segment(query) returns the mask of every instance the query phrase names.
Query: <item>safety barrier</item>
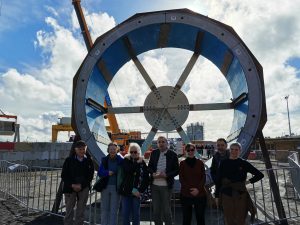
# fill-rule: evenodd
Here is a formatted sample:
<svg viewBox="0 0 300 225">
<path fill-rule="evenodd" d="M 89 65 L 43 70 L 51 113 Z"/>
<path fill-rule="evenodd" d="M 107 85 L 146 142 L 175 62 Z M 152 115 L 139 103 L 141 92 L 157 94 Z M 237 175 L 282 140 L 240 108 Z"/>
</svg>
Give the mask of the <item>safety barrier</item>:
<svg viewBox="0 0 300 225">
<path fill-rule="evenodd" d="M 7 196 L 11 196 L 19 201 L 26 207 L 30 209 L 63 216 L 65 211 L 64 199 L 63 198 L 58 207 L 58 212 L 53 212 L 53 207 L 60 184 L 61 180 L 60 176 L 61 172 L 60 168 L 38 167 L 33 167 L 29 168 L 25 165 L 15 164 L 5 161 L 0 161 L 0 190 Z M 263 169 L 264 164 L 256 161 L 251 161 L 251 163 L 256 165 L 265 175 L 264 179 L 252 185 L 247 185 L 248 190 L 252 198 L 258 209 L 258 213 L 254 224 L 259 224 L 278 223 L 279 219 L 275 205 L 274 197 L 271 190 L 268 175 L 269 170 Z M 293 184 L 293 176 L 297 176 L 296 168 L 287 166 L 277 167 L 273 169 L 279 188 L 287 219 L 292 222 L 299 223 L 300 219 L 300 203 L 297 192 Z M 100 204 L 101 197 L 100 193 L 91 191 L 89 196 L 85 219 L 87 224 L 100 224 Z M 224 224 L 219 220 L 222 220 L 221 211 L 214 208 L 208 207 L 206 215 L 207 224 Z M 172 203 L 172 213 L 174 218 L 175 224 L 181 224 L 181 212 L 180 201 L 178 201 L 178 193 L 174 193 Z M 142 204 L 141 217 L 142 221 L 151 221 L 152 216 L 151 207 L 151 202 L 150 200 Z"/>
<path fill-rule="evenodd" d="M 4 193 L 4 197 L 5 199 L 8 195 L 16 199 L 22 204 L 25 206 L 28 206 L 29 194 L 29 188 L 28 167 L 24 165 L 12 163 L 8 161 L 2 160 L 0 160 L 0 190 Z"/>
<path fill-rule="evenodd" d="M 294 168 L 293 172 L 291 174 L 292 183 L 296 191 L 297 191 L 298 197 L 300 197 L 300 171 L 299 158 L 299 154 L 298 152 L 294 152 L 288 157 L 289 165 L 293 168 Z"/>
<path fill-rule="evenodd" d="M 270 170 L 265 169 L 261 169 L 265 176 L 261 181 L 247 187 L 251 197 L 257 207 L 258 211 L 256 218 L 256 224 L 268 224 L 271 222 L 276 222 L 280 221 L 277 210 L 274 197 L 268 177 L 269 177 Z M 295 168 L 291 167 L 282 167 L 280 168 L 273 168 L 273 170 L 278 186 L 283 207 L 285 211 L 286 217 L 291 223 L 297 221 L 299 224 L 300 214 L 300 202 L 297 194 L 292 183 L 292 179 L 291 175 L 295 172 Z"/>
</svg>

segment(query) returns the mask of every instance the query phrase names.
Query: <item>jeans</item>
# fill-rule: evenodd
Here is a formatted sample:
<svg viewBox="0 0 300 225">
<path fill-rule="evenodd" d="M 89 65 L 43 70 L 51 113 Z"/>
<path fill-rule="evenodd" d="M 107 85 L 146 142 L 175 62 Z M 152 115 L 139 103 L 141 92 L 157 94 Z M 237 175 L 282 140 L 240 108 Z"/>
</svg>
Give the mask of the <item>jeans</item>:
<svg viewBox="0 0 300 225">
<path fill-rule="evenodd" d="M 172 225 L 171 203 L 171 200 L 172 190 L 170 189 L 166 186 L 161 186 L 153 185 L 151 186 L 152 196 L 153 210 L 153 214 L 155 225 L 163 225 L 163 222 L 165 222 L 165 225 Z"/>
<path fill-rule="evenodd" d="M 131 222 L 130 216 L 132 219 L 132 225 L 139 225 L 140 223 L 140 199 L 136 197 L 132 196 L 122 196 L 122 213 L 123 225 L 130 225 L 130 220 Z"/>
<path fill-rule="evenodd" d="M 107 186 L 101 193 L 101 225 L 116 225 L 118 220 L 118 214 L 120 202 L 120 195 L 117 193 L 115 185 L 107 185 Z"/>
</svg>

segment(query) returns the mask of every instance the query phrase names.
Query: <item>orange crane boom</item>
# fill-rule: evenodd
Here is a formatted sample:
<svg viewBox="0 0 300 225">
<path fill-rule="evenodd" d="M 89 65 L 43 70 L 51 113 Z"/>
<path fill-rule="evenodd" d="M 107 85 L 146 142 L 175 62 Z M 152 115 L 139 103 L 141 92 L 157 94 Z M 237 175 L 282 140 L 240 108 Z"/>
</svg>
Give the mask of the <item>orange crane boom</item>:
<svg viewBox="0 0 300 225">
<path fill-rule="evenodd" d="M 73 0 L 72 3 L 74 6 L 75 11 L 79 22 L 82 34 L 83 35 L 87 50 L 89 51 L 92 48 L 93 44 L 88 27 L 85 20 L 81 6 L 80 2 L 82 1 L 80 0 Z M 109 128 L 112 134 L 113 133 L 120 133 L 120 131 L 116 118 L 117 117 L 113 114 L 107 114 L 106 116 L 108 120 L 109 124 Z M 107 101 L 105 100 L 104 102 L 104 106 L 107 107 L 108 105 Z M 73 128 L 73 123 L 72 126 Z"/>
</svg>

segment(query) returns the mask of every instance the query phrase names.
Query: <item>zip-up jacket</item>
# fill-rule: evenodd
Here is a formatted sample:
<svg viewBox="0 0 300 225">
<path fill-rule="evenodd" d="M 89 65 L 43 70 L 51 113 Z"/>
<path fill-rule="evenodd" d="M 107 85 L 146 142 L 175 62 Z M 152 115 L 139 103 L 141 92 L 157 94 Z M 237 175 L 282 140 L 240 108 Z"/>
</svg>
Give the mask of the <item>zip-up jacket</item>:
<svg viewBox="0 0 300 225">
<path fill-rule="evenodd" d="M 174 182 L 174 177 L 178 175 L 179 171 L 179 167 L 178 158 L 176 153 L 170 150 L 169 150 L 165 153 L 166 159 L 166 170 L 165 172 L 167 177 L 166 181 L 167 180 L 168 187 L 170 190 L 173 186 Z M 157 165 L 160 155 L 160 150 L 158 149 L 152 151 L 149 162 L 148 167 L 151 177 L 151 184 L 153 181 L 153 173 L 156 173 L 157 171 Z"/>
<path fill-rule="evenodd" d="M 89 158 L 84 158 L 83 161 L 79 161 L 76 157 L 77 156 L 69 156 L 65 161 L 63 165 L 62 174 L 61 172 L 61 177 L 64 183 L 63 188 L 63 193 L 72 193 L 73 191 L 72 184 L 81 184 L 82 189 L 89 187 L 94 175 L 94 168 L 92 160 Z"/>
<path fill-rule="evenodd" d="M 120 194 L 127 196 L 131 196 L 133 188 L 137 189 L 140 193 L 144 192 L 148 186 L 149 182 L 149 174 L 148 169 L 146 164 L 143 159 L 141 162 L 137 162 L 137 160 L 133 160 L 133 159 L 129 157 L 125 157 L 122 167 L 123 168 L 124 176 L 123 181 L 121 187 L 123 186 L 124 187 Z"/>
<path fill-rule="evenodd" d="M 105 185 L 105 189 L 108 183 L 109 177 L 109 173 L 108 166 L 109 154 L 101 159 L 101 163 L 98 172 L 98 176 L 103 179 L 104 179 Z M 119 170 L 121 167 L 123 162 L 123 158 L 119 155 L 116 155 L 117 165 L 118 165 L 117 178 L 116 188 L 117 190 L 119 186 L 122 178 L 120 176 Z"/>
</svg>

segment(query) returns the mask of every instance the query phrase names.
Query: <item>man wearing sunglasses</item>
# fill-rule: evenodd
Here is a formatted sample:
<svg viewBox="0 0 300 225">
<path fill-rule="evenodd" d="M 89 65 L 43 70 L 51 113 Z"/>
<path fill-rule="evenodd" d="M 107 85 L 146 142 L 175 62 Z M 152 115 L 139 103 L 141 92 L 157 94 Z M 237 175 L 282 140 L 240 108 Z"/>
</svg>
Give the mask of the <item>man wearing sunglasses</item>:
<svg viewBox="0 0 300 225">
<path fill-rule="evenodd" d="M 170 203 L 171 201 L 172 189 L 174 182 L 174 177 L 178 175 L 179 171 L 179 167 L 178 158 L 176 153 L 168 149 L 168 143 L 166 137 L 160 136 L 157 140 L 158 149 L 152 151 L 149 162 L 148 167 L 151 177 L 152 185 L 151 185 L 153 208 L 153 214 L 155 225 L 162 225 L 164 221 L 166 225 L 172 225 L 171 205 Z"/>
</svg>

